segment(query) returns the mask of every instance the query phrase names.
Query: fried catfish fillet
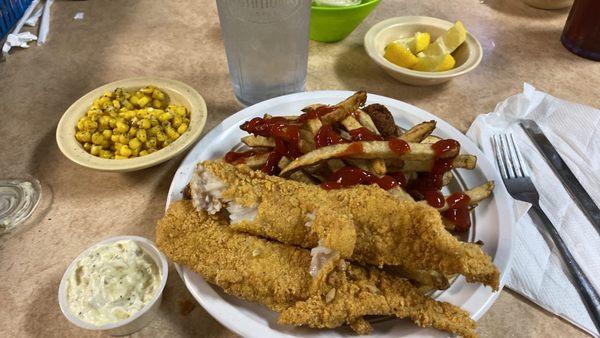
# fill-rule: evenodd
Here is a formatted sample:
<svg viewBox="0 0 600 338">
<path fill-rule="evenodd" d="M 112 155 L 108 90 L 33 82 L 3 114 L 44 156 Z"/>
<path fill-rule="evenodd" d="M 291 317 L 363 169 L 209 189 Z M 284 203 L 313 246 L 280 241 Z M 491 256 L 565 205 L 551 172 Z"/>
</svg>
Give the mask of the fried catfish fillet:
<svg viewBox="0 0 600 338">
<path fill-rule="evenodd" d="M 468 337 L 475 337 L 475 323 L 466 312 L 450 304 L 436 301 L 422 294 L 406 280 L 394 277 L 373 267 L 363 268 L 341 261 L 328 269 L 329 273 L 316 280 L 310 276 L 308 269 L 311 259 L 308 250 L 271 241 L 231 230 L 227 225 L 228 220 L 220 214 L 210 215 L 203 211 L 197 212 L 190 201 L 179 201 L 171 204 L 165 216 L 158 222 L 156 240 L 159 247 L 171 260 L 188 267 L 200 274 L 207 281 L 220 287 L 226 292 L 242 299 L 259 303 L 281 313 L 279 320 L 280 324 L 304 325 L 316 328 L 331 328 L 346 324 L 363 333 L 370 331 L 370 324 L 363 319 L 363 315 L 388 315 L 412 319 L 421 326 L 437 328 Z"/>
<path fill-rule="evenodd" d="M 463 274 L 469 282 L 481 282 L 497 290 L 499 281 L 499 273 L 489 256 L 484 253 L 478 245 L 461 242 L 445 230 L 440 214 L 437 210 L 427 205 L 410 201 L 399 201 L 376 186 L 356 186 L 351 188 L 327 191 L 319 187 L 270 176 L 242 165 L 234 166 L 219 160 L 199 163 L 192 183 L 192 195 L 198 209 L 214 213 L 224 207 L 228 209 L 231 228 L 240 231 L 277 240 L 283 243 L 307 247 L 328 246 L 311 233 L 311 223 L 307 221 L 319 210 L 335 210 L 339 214 L 348 215 L 354 225 L 356 238 L 349 260 L 378 266 L 397 265 L 410 270 L 432 270 L 446 275 Z M 339 233 L 340 238 L 330 234 L 329 238 L 338 240 L 336 245 L 342 246 L 350 236 Z"/>
</svg>

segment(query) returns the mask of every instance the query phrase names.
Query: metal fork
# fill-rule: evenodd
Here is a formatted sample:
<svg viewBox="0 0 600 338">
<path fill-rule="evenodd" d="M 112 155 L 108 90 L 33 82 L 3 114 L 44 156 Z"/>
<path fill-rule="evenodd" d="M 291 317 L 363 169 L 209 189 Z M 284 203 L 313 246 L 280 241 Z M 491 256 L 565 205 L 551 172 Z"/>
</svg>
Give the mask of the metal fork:
<svg viewBox="0 0 600 338">
<path fill-rule="evenodd" d="M 532 209 L 537 215 L 543 224 L 559 251 L 565 264 L 570 272 L 579 292 L 596 327 L 600 332 L 600 297 L 570 252 L 568 248 L 555 227 L 540 206 L 539 201 L 539 194 L 531 179 L 520 152 L 516 145 L 515 141 L 512 134 L 495 134 L 492 139 L 498 164 L 505 186 L 512 197 L 518 200 L 524 201 L 532 204 Z"/>
</svg>

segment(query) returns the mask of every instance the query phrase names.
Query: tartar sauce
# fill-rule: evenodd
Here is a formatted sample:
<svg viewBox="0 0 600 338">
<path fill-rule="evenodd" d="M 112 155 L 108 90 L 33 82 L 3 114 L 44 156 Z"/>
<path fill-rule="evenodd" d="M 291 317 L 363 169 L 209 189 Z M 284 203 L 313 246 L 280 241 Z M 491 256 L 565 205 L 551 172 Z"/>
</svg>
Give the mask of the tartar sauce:
<svg viewBox="0 0 600 338">
<path fill-rule="evenodd" d="M 123 240 L 97 247 L 79 260 L 76 264 L 67 282 L 67 299 L 71 312 L 82 320 L 99 326 L 128 318 L 144 307 L 154 296 L 159 286 L 161 277 L 160 272 L 152 258 L 135 242 L 131 240 Z"/>
</svg>

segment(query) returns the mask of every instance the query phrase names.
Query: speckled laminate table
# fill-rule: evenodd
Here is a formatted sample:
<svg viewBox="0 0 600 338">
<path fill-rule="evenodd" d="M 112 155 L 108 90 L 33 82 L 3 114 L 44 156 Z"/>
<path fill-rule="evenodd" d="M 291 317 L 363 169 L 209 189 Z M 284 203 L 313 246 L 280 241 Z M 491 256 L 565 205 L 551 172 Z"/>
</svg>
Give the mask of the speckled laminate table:
<svg viewBox="0 0 600 338">
<path fill-rule="evenodd" d="M 34 175 L 44 183 L 43 203 L 31 222 L 13 233 L 0 238 L 0 331 L 2 336 L 90 336 L 95 335 L 70 325 L 60 312 L 57 302 L 57 288 L 64 269 L 79 252 L 100 239 L 121 234 L 141 235 L 153 239 L 155 223 L 162 214 L 168 187 L 182 156 L 150 169 L 124 174 L 96 172 L 76 165 L 61 155 L 55 143 L 55 127 L 62 113 L 77 98 L 101 84 L 132 76 L 155 75 L 181 80 L 196 88 L 206 99 L 209 111 L 206 132 L 240 108 L 234 99 L 229 81 L 215 1 L 154 1 L 97 0 L 93 1 L 58 1 L 53 5 L 51 31 L 47 45 L 13 52 L 7 62 L 0 63 L 0 176 Z M 334 44 L 310 43 L 308 89 L 363 89 L 411 103 L 433 113 L 465 131 L 477 114 L 490 112 L 497 102 L 520 91 L 524 80 L 545 91 L 568 100 L 600 107 L 600 64 L 577 57 L 562 48 L 559 38 L 567 11 L 544 11 L 531 8 L 517 0 L 457 0 L 453 1 L 385 0 L 347 40 Z M 483 45 L 484 55 L 481 65 L 468 75 L 436 87 L 410 87 L 399 83 L 382 73 L 369 59 L 362 47 L 362 37 L 368 28 L 382 19 L 403 15 L 427 15 L 452 20 L 460 18 Z M 584 337 L 584 333 L 509 291 L 503 291 L 496 303 L 478 323 L 481 337 Z M 214 320 L 193 299 L 172 269 L 159 317 L 135 336 L 181 336 L 234 337 L 232 333 Z M 85 12 L 85 20 L 73 20 L 77 11 Z"/>
</svg>

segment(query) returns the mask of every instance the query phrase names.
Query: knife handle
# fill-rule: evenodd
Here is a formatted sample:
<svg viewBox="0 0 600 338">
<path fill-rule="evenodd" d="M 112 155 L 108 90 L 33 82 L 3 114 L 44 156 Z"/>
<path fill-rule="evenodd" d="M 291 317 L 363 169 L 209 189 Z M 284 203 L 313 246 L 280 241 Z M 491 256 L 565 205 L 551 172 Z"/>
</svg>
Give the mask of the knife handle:
<svg viewBox="0 0 600 338">
<path fill-rule="evenodd" d="M 565 243 L 554 226 L 545 213 L 538 204 L 533 204 L 532 207 L 541 220 L 552 239 L 562 256 L 564 262 L 569 270 L 576 285 L 576 289 L 582 298 L 590 316 L 596 327 L 600 332 L 600 297 L 570 252 Z"/>
</svg>

